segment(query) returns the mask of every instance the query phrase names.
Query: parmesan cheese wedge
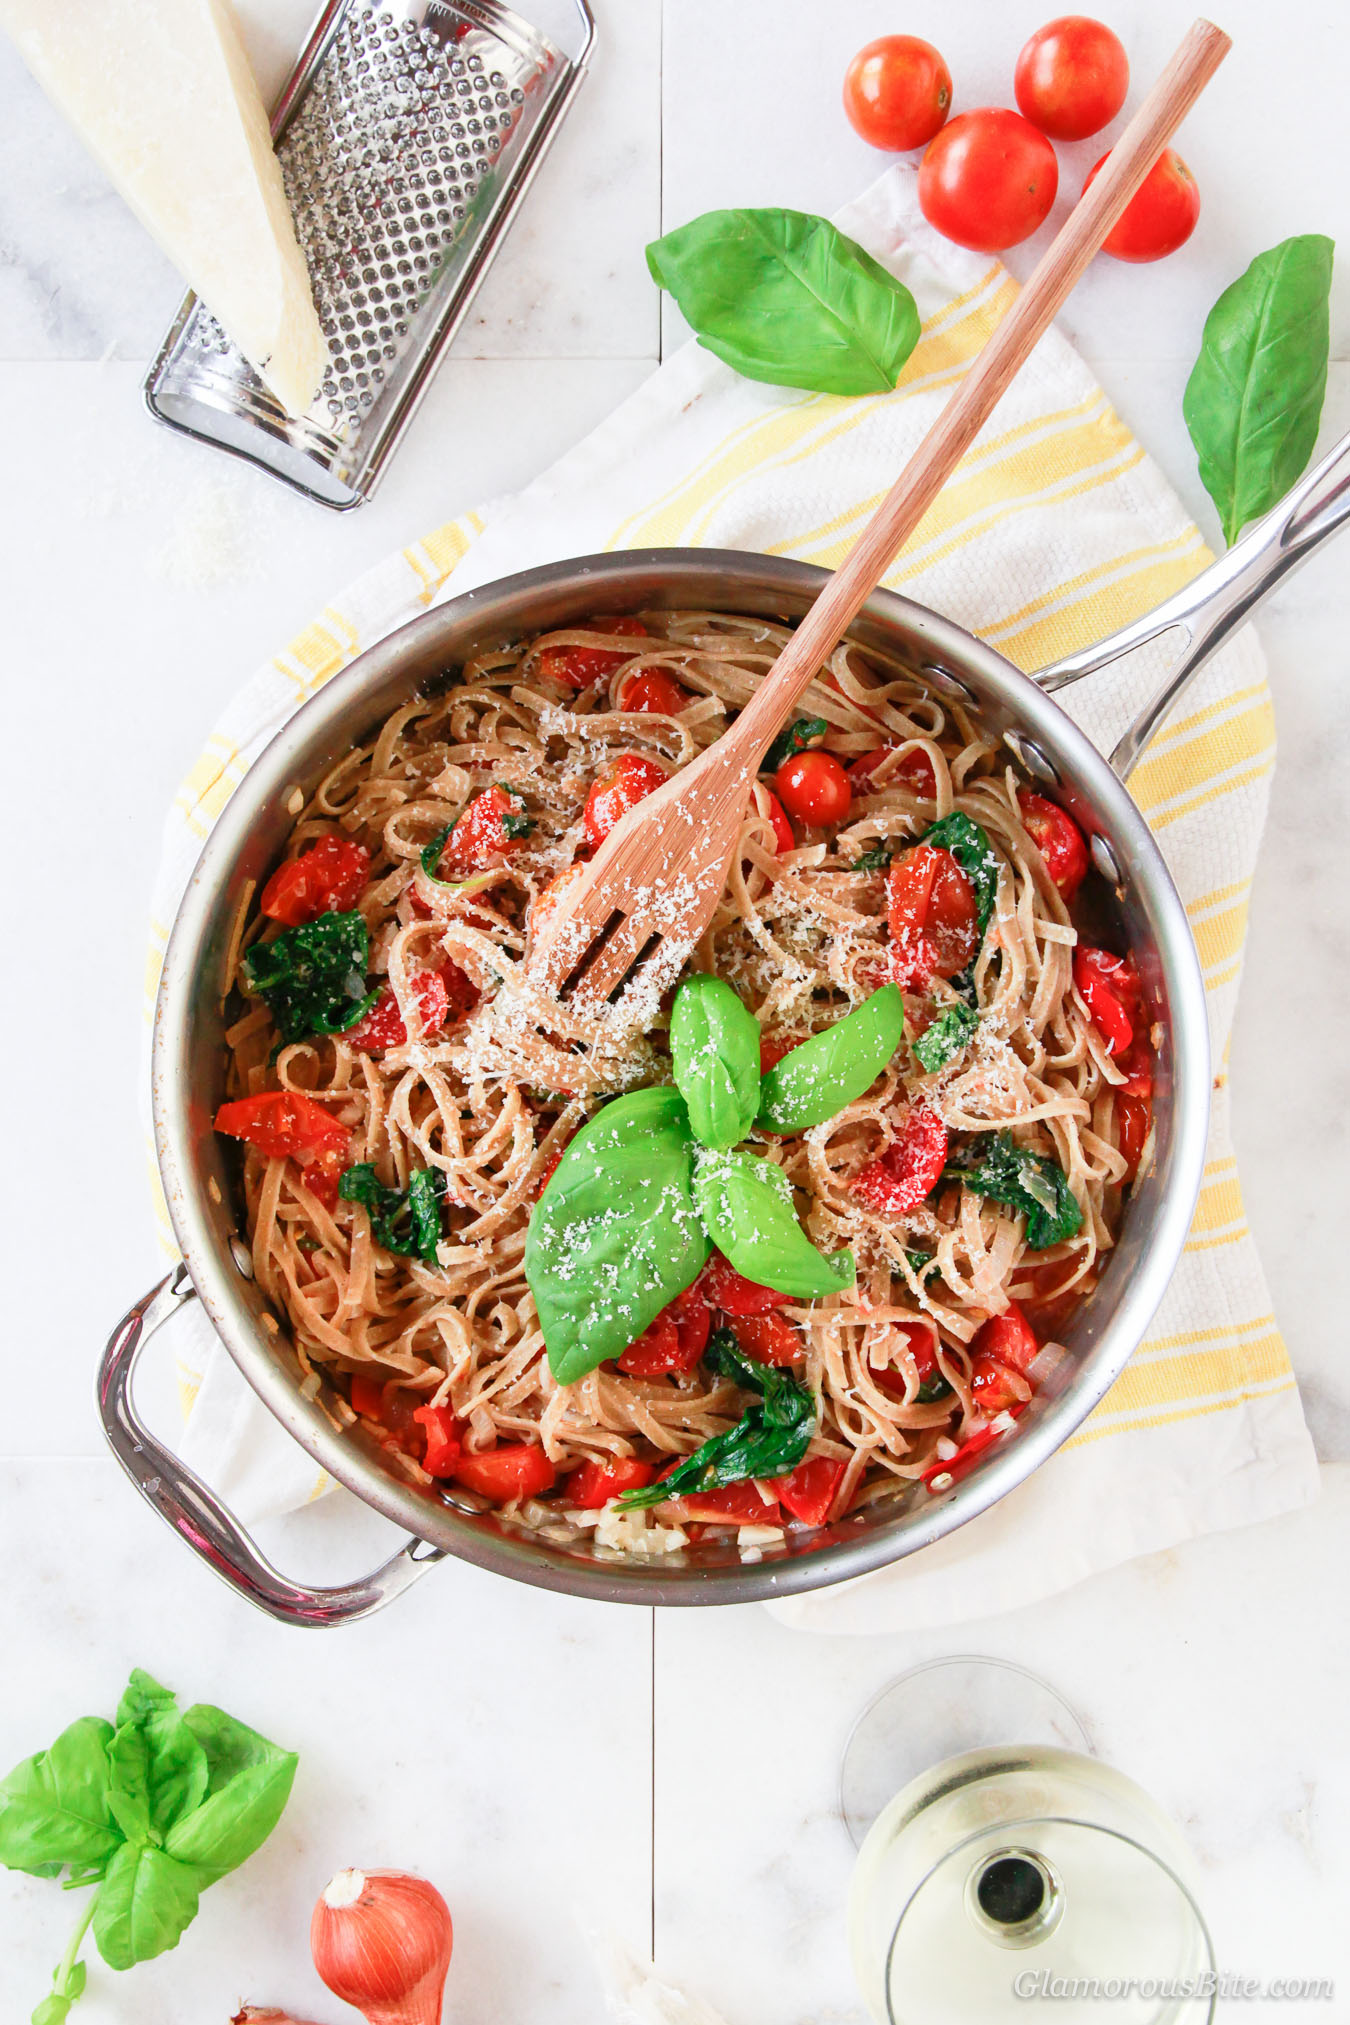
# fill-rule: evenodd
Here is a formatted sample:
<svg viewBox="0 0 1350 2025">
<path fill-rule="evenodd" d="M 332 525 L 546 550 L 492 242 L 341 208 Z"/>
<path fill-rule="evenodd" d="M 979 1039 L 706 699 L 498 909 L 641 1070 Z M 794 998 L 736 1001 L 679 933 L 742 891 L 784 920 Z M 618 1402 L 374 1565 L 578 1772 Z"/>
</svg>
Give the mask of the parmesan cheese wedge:
<svg viewBox="0 0 1350 2025">
<path fill-rule="evenodd" d="M 317 392 L 328 358 L 261 98 L 227 0 L 0 0 L 0 17 L 44 91 L 67 116 L 120 193 L 286 409 L 295 416 L 307 410 Z"/>
</svg>

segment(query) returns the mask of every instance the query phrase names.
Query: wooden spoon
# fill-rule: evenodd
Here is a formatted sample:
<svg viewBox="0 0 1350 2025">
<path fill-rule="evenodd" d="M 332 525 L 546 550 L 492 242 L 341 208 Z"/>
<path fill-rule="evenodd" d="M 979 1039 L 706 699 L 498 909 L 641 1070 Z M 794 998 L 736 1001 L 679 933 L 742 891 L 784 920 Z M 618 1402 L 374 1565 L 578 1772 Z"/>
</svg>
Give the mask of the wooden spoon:
<svg viewBox="0 0 1350 2025">
<path fill-rule="evenodd" d="M 740 836 L 746 801 L 768 747 L 859 611 L 1091 261 L 1160 153 L 1231 47 L 1227 34 L 1201 19 L 1191 29 L 1035 269 L 1029 281 L 934 423 L 893 487 L 731 727 L 692 764 L 674 775 L 620 820 L 551 913 L 529 956 L 529 976 L 545 988 L 592 1010 L 641 984 L 641 1003 L 671 982 L 714 916 Z"/>
</svg>

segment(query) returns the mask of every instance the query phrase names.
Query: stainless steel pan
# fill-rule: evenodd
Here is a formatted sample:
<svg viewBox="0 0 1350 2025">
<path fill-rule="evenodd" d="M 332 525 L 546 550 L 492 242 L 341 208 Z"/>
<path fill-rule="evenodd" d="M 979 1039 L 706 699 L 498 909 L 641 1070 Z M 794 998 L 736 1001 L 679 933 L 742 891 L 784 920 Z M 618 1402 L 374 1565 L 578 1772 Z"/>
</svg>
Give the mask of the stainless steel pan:
<svg viewBox="0 0 1350 2025">
<path fill-rule="evenodd" d="M 730 1603 L 790 1594 L 872 1571 L 930 1544 L 995 1504 L 1071 1434 L 1121 1371 L 1155 1311 L 1184 1243 L 1200 1179 L 1209 1113 L 1210 1074 L 1205 995 L 1184 908 L 1123 778 L 1192 675 L 1262 598 L 1350 515 L 1350 438 L 1204 575 L 1148 617 L 1097 647 L 1030 678 L 951 621 L 886 591 L 871 598 L 849 636 L 879 663 L 920 669 L 939 695 L 962 698 L 1048 794 L 1069 796 L 1086 828 L 1120 937 L 1135 951 L 1153 1015 L 1163 1028 L 1156 1092 L 1156 1154 L 1130 1196 L 1120 1240 L 1097 1287 L 1066 1331 L 1070 1353 L 1007 1439 L 942 1497 L 916 1486 L 902 1503 L 846 1520 L 747 1566 L 734 1545 L 701 1542 L 659 1567 L 606 1554 L 585 1537 L 548 1537 L 475 1510 L 455 1493 L 427 1495 L 393 1475 L 380 1449 L 338 1424 L 326 1396 L 306 1397 L 284 1326 L 252 1283 L 228 1148 L 210 1129 L 223 1084 L 222 965 L 228 928 L 243 882 L 267 875 L 287 839 L 296 788 L 305 790 L 413 691 L 445 684 L 472 649 L 603 613 L 689 606 L 795 618 L 817 593 L 824 573 L 806 565 L 733 552 L 665 551 L 615 554 L 556 564 L 473 591 L 415 620 L 357 659 L 298 712 L 247 773 L 212 833 L 184 898 L 170 940 L 157 1007 L 153 1074 L 157 1152 L 183 1264 L 123 1318 L 107 1347 L 98 1382 L 101 1412 L 113 1450 L 148 1502 L 242 1595 L 285 1622 L 317 1626 L 354 1620 L 388 1601 L 445 1553 L 542 1587 L 613 1601 L 672 1604 Z M 132 1366 L 149 1334 L 195 1296 L 237 1365 L 279 1421 L 332 1475 L 411 1535 L 397 1554 L 367 1579 L 334 1589 L 303 1588 L 273 1570 L 221 1502 L 146 1432 L 130 1404 Z M 1186 644 L 1164 688 L 1105 760 L 1050 694 L 1176 626 Z"/>
</svg>

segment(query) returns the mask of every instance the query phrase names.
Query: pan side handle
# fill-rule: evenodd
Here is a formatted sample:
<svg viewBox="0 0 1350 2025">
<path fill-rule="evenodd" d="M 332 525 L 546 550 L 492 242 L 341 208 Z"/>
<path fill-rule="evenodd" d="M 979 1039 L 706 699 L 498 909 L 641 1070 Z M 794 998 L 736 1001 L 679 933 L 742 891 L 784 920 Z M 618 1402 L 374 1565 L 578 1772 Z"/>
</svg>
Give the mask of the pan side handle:
<svg viewBox="0 0 1350 2025">
<path fill-rule="evenodd" d="M 206 1485 L 152 1435 L 136 1415 L 131 1395 L 131 1379 L 141 1351 L 152 1334 L 196 1296 L 185 1266 L 181 1264 L 123 1316 L 106 1345 L 97 1380 L 97 1406 L 112 1453 L 143 1497 L 180 1538 L 236 1593 L 283 1624 L 308 1628 L 323 1628 L 356 1622 L 396 1598 L 442 1556 L 442 1549 L 410 1536 L 397 1553 L 370 1575 L 332 1588 L 310 1588 L 287 1579 L 266 1560 L 236 1519 Z"/>
<path fill-rule="evenodd" d="M 1148 742 L 1196 674 L 1266 598 L 1350 518 L 1350 438 L 1344 436 L 1276 507 L 1255 523 L 1204 572 L 1153 611 L 1097 645 L 1036 672 L 1034 679 L 1046 690 L 1057 691 L 1113 663 L 1128 652 L 1174 628 L 1182 628 L 1186 642 L 1162 689 L 1149 701 L 1113 749 L 1109 762 L 1122 779 L 1129 775 Z"/>
</svg>

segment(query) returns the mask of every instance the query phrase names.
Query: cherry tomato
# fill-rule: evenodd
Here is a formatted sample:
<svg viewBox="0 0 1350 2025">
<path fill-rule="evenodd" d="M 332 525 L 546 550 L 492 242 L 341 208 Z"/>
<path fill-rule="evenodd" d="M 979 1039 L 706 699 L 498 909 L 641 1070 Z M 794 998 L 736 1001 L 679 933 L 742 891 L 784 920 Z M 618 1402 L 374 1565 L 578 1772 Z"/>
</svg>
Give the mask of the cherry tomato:
<svg viewBox="0 0 1350 2025">
<path fill-rule="evenodd" d="M 350 1045 L 364 1052 L 402 1047 L 408 1043 L 408 1032 L 392 988 L 385 987 L 376 1003 L 362 1021 L 343 1035 Z M 451 1000 L 447 978 L 440 970 L 428 970 L 414 974 L 409 985 L 421 1020 L 422 1038 L 429 1038 L 441 1030 L 448 1018 Z M 471 993 L 473 989 L 468 979 L 456 966 L 448 965 Z"/>
<path fill-rule="evenodd" d="M 542 1195 L 562 1159 L 562 1150 L 549 1155 L 542 1164 L 533 1186 L 533 1199 L 537 1201 Z"/>
<path fill-rule="evenodd" d="M 796 839 L 790 822 L 777 796 L 761 782 L 757 782 L 752 790 L 757 813 L 768 818 L 773 832 L 775 853 L 780 855 L 796 848 Z"/>
<path fill-rule="evenodd" d="M 771 1489 L 789 1514 L 808 1526 L 819 1526 L 825 1523 L 846 1469 L 846 1463 L 821 1456 L 804 1459 L 788 1476 L 765 1480 L 766 1488 Z"/>
<path fill-rule="evenodd" d="M 920 1479 L 933 1494 L 941 1493 L 966 1474 L 981 1454 L 1004 1436 L 1009 1430 L 991 1425 L 980 1430 L 961 1444 L 953 1455 L 945 1460 L 937 1460 L 924 1470 Z M 1015 1417 L 1023 1411 L 1025 1402 L 1020 1400 L 1003 1410 Z"/>
<path fill-rule="evenodd" d="M 422 1461 L 423 1468 L 434 1478 L 450 1477 L 462 1454 L 462 1431 L 451 1407 L 422 1405 L 414 1411 L 413 1419 L 426 1430 L 426 1446 Z"/>
<path fill-rule="evenodd" d="M 601 1509 L 614 1498 L 629 1490 L 643 1488 L 651 1482 L 655 1473 L 654 1466 L 634 1458 L 614 1458 L 603 1463 L 588 1459 L 566 1478 L 565 1490 L 569 1506 L 581 1510 Z"/>
<path fill-rule="evenodd" d="M 578 862 L 566 868 L 547 883 L 536 896 L 529 915 L 528 929 L 529 941 L 535 942 L 546 924 L 551 918 L 568 887 L 581 877 L 585 869 L 584 863 Z"/>
<path fill-rule="evenodd" d="M 711 1331 L 711 1313 L 699 1283 L 695 1282 L 675 1298 L 622 1354 L 617 1361 L 619 1371 L 629 1376 L 653 1377 L 672 1372 L 688 1372 L 698 1364 Z"/>
<path fill-rule="evenodd" d="M 978 944 L 978 908 L 973 884 L 951 853 L 940 847 L 921 844 L 897 858 L 888 871 L 888 919 L 892 950 L 892 976 L 903 986 L 922 990 L 936 977 L 950 978 L 965 968 L 975 956 Z"/>
<path fill-rule="evenodd" d="M 916 747 L 907 753 L 889 773 L 882 787 L 903 786 L 926 799 L 934 799 L 936 792 L 936 782 L 932 762 L 927 752 L 922 747 Z M 884 746 L 862 756 L 851 763 L 847 770 L 855 792 L 865 792 L 872 776 L 897 747 Z"/>
<path fill-rule="evenodd" d="M 750 1524 L 772 1525 L 778 1522 L 779 1510 L 776 1496 L 766 1502 L 753 1480 L 734 1483 L 714 1490 L 694 1492 L 668 1501 L 673 1514 L 683 1522 L 743 1525 Z"/>
<path fill-rule="evenodd" d="M 535 825 L 527 813 L 524 796 L 519 789 L 495 783 L 473 797 L 456 822 L 448 839 L 441 863 L 460 871 L 482 869 L 518 850 Z"/>
<path fill-rule="evenodd" d="M 952 101 L 952 79 L 944 59 L 930 43 L 912 35 L 891 35 L 869 43 L 854 56 L 846 71 L 843 96 L 846 115 L 860 136 L 873 147 L 894 151 L 907 151 L 924 146 L 945 122 Z"/>
<path fill-rule="evenodd" d="M 916 1208 L 938 1183 L 947 1159 L 949 1136 L 945 1123 L 932 1108 L 920 1105 L 911 1108 L 898 1139 L 882 1158 L 863 1167 L 852 1181 L 852 1195 L 877 1214 L 891 1216 L 904 1214 Z"/>
<path fill-rule="evenodd" d="M 937 1370 L 934 1330 L 922 1323 L 902 1323 L 893 1325 L 894 1330 L 903 1340 L 905 1347 L 913 1359 L 920 1384 Z M 908 1388 L 904 1374 L 896 1365 L 868 1365 L 874 1380 L 881 1389 L 892 1396 L 904 1399 Z"/>
<path fill-rule="evenodd" d="M 451 1474 L 456 1483 L 496 1503 L 502 1503 L 537 1495 L 551 1488 L 556 1480 L 556 1471 L 541 1446 L 534 1442 L 500 1446 L 480 1454 L 462 1455 L 454 1465 Z"/>
<path fill-rule="evenodd" d="M 1127 1179 L 1132 1179 L 1137 1172 L 1139 1164 L 1152 1122 L 1152 1108 L 1150 1100 L 1132 1095 L 1127 1092 L 1117 1092 L 1115 1102 L 1118 1149 L 1127 1162 Z"/>
<path fill-rule="evenodd" d="M 356 1413 L 378 1420 L 381 1416 L 384 1385 L 367 1373 L 355 1372 L 350 1377 L 350 1403 Z"/>
<path fill-rule="evenodd" d="M 770 1035 L 762 1033 L 760 1039 L 760 1074 L 765 1075 L 808 1037 L 800 1035 Z"/>
<path fill-rule="evenodd" d="M 774 777 L 775 789 L 785 809 L 800 820 L 820 826 L 833 826 L 844 822 L 851 804 L 852 792 L 848 776 L 838 759 L 829 753 L 818 749 L 809 749 L 792 756 L 779 767 Z"/>
<path fill-rule="evenodd" d="M 731 1318 L 733 1331 L 740 1346 L 750 1358 L 764 1364 L 777 1367 L 788 1366 L 803 1361 L 806 1346 L 800 1331 L 781 1314 L 771 1312 Z"/>
<path fill-rule="evenodd" d="M 677 715 L 688 703 L 689 695 L 682 686 L 661 669 L 647 669 L 632 675 L 620 685 L 617 697 L 618 708 L 625 712 L 670 715 Z"/>
<path fill-rule="evenodd" d="M 572 646 L 546 649 L 539 655 L 538 672 L 576 690 L 581 690 L 611 673 L 633 655 L 631 651 Z M 586 622 L 593 630 L 611 635 L 647 637 L 647 630 L 640 620 L 630 617 L 611 618 L 605 617 Z"/>
<path fill-rule="evenodd" d="M 350 1140 L 349 1130 L 313 1099 L 294 1090 L 261 1093 L 222 1104 L 215 1115 L 214 1127 L 219 1133 L 242 1139 L 258 1149 L 266 1158 L 291 1157 L 302 1161 L 326 1149 L 345 1150 Z"/>
<path fill-rule="evenodd" d="M 259 905 L 262 913 L 291 927 L 308 923 L 328 911 L 348 912 L 355 908 L 369 876 L 370 852 L 363 846 L 344 838 L 329 835 L 278 868 L 264 888 Z"/>
<path fill-rule="evenodd" d="M 1124 104 L 1129 82 L 1129 62 L 1120 39 L 1104 24 L 1089 17 L 1071 15 L 1054 19 L 1031 36 L 1018 57 L 1015 73 L 1015 96 L 1022 113 L 1043 133 L 1059 141 L 1081 140 L 1097 132 L 1114 118 Z"/>
<path fill-rule="evenodd" d="M 970 1379 L 972 1400 L 979 1410 L 991 1416 L 1023 1404 L 1031 1397 L 1033 1389 L 1027 1380 L 1000 1359 L 986 1353 L 972 1356 Z"/>
<path fill-rule="evenodd" d="M 1013 1301 L 1003 1312 L 988 1319 L 971 1341 L 972 1356 L 990 1355 L 1020 1374 L 1025 1374 L 1039 1352 L 1040 1344 L 1023 1310 Z"/>
<path fill-rule="evenodd" d="M 765 1314 L 790 1303 L 792 1296 L 744 1278 L 721 1253 L 715 1251 L 697 1282 L 710 1306 L 733 1318 Z"/>
<path fill-rule="evenodd" d="M 608 773 L 591 786 L 584 809 L 584 822 L 588 838 L 593 848 L 598 848 L 621 817 L 662 784 L 667 777 L 665 770 L 654 761 L 633 753 L 621 753 Z"/>
<path fill-rule="evenodd" d="M 1066 902 L 1072 900 L 1089 869 L 1089 857 L 1085 840 L 1076 823 L 1054 803 L 1030 790 L 1019 790 L 1018 799 L 1024 827 L 1040 852 L 1052 881 Z"/>
<path fill-rule="evenodd" d="M 1149 263 L 1173 253 L 1190 238 L 1200 214 L 1200 196 L 1197 184 L 1184 161 L 1170 147 L 1163 152 L 1103 244 L 1104 251 L 1125 262 Z M 1087 189 L 1108 158 L 1105 154 L 1094 166 L 1083 187 Z"/>
<path fill-rule="evenodd" d="M 1072 961 L 1073 982 L 1090 1015 L 1106 1042 L 1108 1054 L 1119 1055 L 1129 1048 L 1134 1035 L 1134 1016 L 1138 1013 L 1140 995 L 1137 975 L 1131 962 L 1098 948 L 1080 945 L 1074 949 Z"/>
<path fill-rule="evenodd" d="M 1025 239 L 1043 223 L 1054 203 L 1059 175 L 1052 143 L 1018 113 L 1004 108 L 984 108 L 959 115 L 945 126 L 928 146 L 919 171 L 918 194 L 924 218 L 948 239 L 973 250 L 996 253 Z"/>
<path fill-rule="evenodd" d="M 322 1149 L 301 1166 L 301 1179 L 325 1209 L 331 1212 L 337 1204 L 340 1180 L 347 1164 L 347 1149 L 335 1145 Z"/>
</svg>

